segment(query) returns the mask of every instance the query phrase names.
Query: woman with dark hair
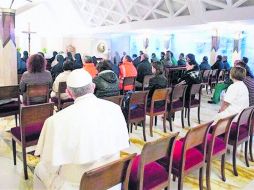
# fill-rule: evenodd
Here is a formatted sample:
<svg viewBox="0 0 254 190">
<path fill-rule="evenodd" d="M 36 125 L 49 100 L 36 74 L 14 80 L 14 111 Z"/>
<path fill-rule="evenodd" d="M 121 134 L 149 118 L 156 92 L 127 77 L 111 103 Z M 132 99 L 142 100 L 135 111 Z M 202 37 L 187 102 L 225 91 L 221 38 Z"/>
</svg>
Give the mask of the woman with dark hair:
<svg viewBox="0 0 254 190">
<path fill-rule="evenodd" d="M 187 54 L 186 59 L 186 71 L 183 76 L 178 80 L 179 84 L 184 84 L 188 85 L 186 90 L 185 97 L 187 101 L 190 94 L 190 90 L 193 84 L 200 84 L 201 82 L 199 71 L 199 67 L 195 59 L 195 55 L 191 54 Z"/>
<path fill-rule="evenodd" d="M 106 60 L 102 61 L 97 64 L 98 76 L 96 76 L 93 80 L 96 86 L 95 88 L 95 92 L 94 92 L 97 97 L 104 97 L 115 96 L 120 94 L 118 77 L 117 76 L 112 70 L 112 69 L 110 66 L 110 61 Z"/>
<path fill-rule="evenodd" d="M 76 70 L 74 69 L 79 69 L 83 67 L 83 65 L 80 53 L 76 53 L 74 56 L 75 59 L 73 69 Z"/>
<path fill-rule="evenodd" d="M 54 81 L 57 76 L 61 73 L 63 72 L 63 67 L 64 57 L 61 55 L 57 55 L 56 60 L 57 58 L 57 64 L 52 67 L 51 72 L 51 73 L 53 80 Z"/>
<path fill-rule="evenodd" d="M 58 92 L 59 83 L 62 82 L 66 82 L 67 79 L 69 75 L 73 69 L 73 62 L 72 62 L 69 60 L 68 60 L 63 63 L 63 72 L 58 75 L 55 80 L 53 84 L 51 95 L 51 98 L 57 97 L 56 96 Z M 66 93 L 62 93 L 60 97 L 61 97 L 61 99 L 65 100 L 69 98 L 69 97 Z"/>
<path fill-rule="evenodd" d="M 20 90 L 23 95 L 24 101 L 26 98 L 26 94 L 25 96 L 26 88 L 27 84 L 49 84 L 50 89 L 52 85 L 52 77 L 49 71 L 46 71 L 46 60 L 39 54 L 34 54 L 28 58 L 27 65 L 27 71 L 23 73 L 23 74 L 20 81 Z"/>
</svg>

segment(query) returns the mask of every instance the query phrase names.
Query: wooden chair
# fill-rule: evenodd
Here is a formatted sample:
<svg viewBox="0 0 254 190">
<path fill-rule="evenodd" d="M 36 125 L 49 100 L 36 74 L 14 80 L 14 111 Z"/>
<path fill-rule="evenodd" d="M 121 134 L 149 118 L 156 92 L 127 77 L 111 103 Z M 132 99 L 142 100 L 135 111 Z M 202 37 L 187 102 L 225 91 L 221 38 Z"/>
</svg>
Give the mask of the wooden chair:
<svg viewBox="0 0 254 190">
<path fill-rule="evenodd" d="M 32 105 L 37 104 L 48 103 L 49 101 L 49 84 L 29 84 L 27 85 L 26 94 L 26 99 L 24 103 L 26 105 Z"/>
<path fill-rule="evenodd" d="M 36 145 L 40 135 L 41 130 L 43 126 L 45 120 L 49 117 L 53 115 L 54 108 L 54 104 L 52 103 L 47 103 L 43 104 L 39 104 L 30 106 L 22 106 L 20 109 L 20 126 L 18 127 L 11 128 L 12 142 L 13 153 L 14 161 L 14 165 L 16 165 L 16 142 L 20 145 L 22 149 L 23 161 L 24 173 L 25 179 L 28 179 L 27 167 L 26 154 L 26 148 L 32 146 Z"/>
<path fill-rule="evenodd" d="M 172 130 L 173 132 L 172 123 L 172 118 L 177 111 L 181 111 L 181 116 L 182 128 L 184 128 L 184 117 L 185 99 L 185 94 L 187 86 L 188 85 L 178 85 L 174 87 L 171 94 L 170 95 L 170 100 L 168 106 L 168 119 L 171 132 Z"/>
<path fill-rule="evenodd" d="M 62 108 L 64 103 L 71 102 L 75 101 L 72 98 L 64 99 L 61 98 L 61 94 L 66 92 L 66 88 L 67 88 L 66 82 L 59 82 L 58 88 L 57 97 L 55 97 L 51 98 L 51 101 L 54 102 L 57 107 L 57 108 L 59 112 Z"/>
<path fill-rule="evenodd" d="M 80 186 L 79 190 L 106 190 L 120 183 L 122 184 L 122 190 L 128 190 L 129 179 L 131 168 L 133 161 L 133 160 L 136 155 L 137 154 L 132 154 L 125 157 L 95 169 L 93 169 L 84 173 L 81 179 Z"/>
<path fill-rule="evenodd" d="M 205 70 L 202 75 L 202 83 L 206 89 L 207 95 L 208 93 L 208 89 L 210 77 L 212 71 L 210 70 Z"/>
<path fill-rule="evenodd" d="M 153 120 L 154 116 L 156 117 L 160 115 L 163 115 L 163 127 L 165 134 L 166 132 L 166 121 L 167 105 L 169 94 L 172 90 L 172 88 L 168 88 L 164 89 L 156 89 L 153 94 L 152 96 L 151 103 L 150 107 L 147 108 L 146 115 L 150 116 L 150 136 L 153 137 Z M 157 107 L 155 106 L 158 106 L 158 103 L 162 104 L 161 106 Z"/>
<path fill-rule="evenodd" d="M 145 126 L 146 116 L 147 98 L 149 91 L 139 91 L 141 92 L 136 92 L 132 94 L 131 94 L 128 107 L 128 116 L 127 123 L 128 131 L 132 132 L 132 127 L 133 123 L 136 124 L 141 123 L 143 128 L 143 133 L 144 141 L 146 141 Z M 131 128 L 130 129 L 129 124 L 131 124 Z"/>
<path fill-rule="evenodd" d="M 198 109 L 198 122 L 200 125 L 200 114 L 201 98 L 202 84 L 193 84 L 190 91 L 190 95 L 191 96 L 187 97 L 185 104 L 185 107 L 187 111 L 188 115 L 188 126 L 190 126 L 190 109 L 193 108 L 197 107 Z"/>
<path fill-rule="evenodd" d="M 207 134 L 210 128 L 211 122 L 208 123 L 204 124 L 189 129 L 185 137 L 181 139 L 176 141 L 173 153 L 172 169 L 173 179 L 175 182 L 175 178 L 178 177 L 178 190 L 182 190 L 183 188 L 183 181 L 184 177 L 193 171 L 199 169 L 199 188 L 203 190 L 203 169 L 205 165 L 206 146 L 206 142 Z M 161 159 L 160 163 L 165 166 L 166 162 L 167 162 L 166 159 Z"/>
<path fill-rule="evenodd" d="M 254 131 L 254 114 L 253 112 L 252 119 L 250 130 L 250 135 L 249 146 L 250 160 L 252 162 L 254 162 L 252 150 L 253 139 Z"/>
<path fill-rule="evenodd" d="M 154 77 L 154 75 L 146 75 L 144 78 L 142 85 L 142 89 L 143 91 L 148 90 L 149 83 L 150 79 Z"/>
<path fill-rule="evenodd" d="M 142 150 L 141 155 L 137 156 L 134 160 L 131 171 L 129 187 L 130 190 L 140 190 L 147 189 L 160 190 L 164 188 L 170 189 L 170 181 L 172 161 L 172 154 L 174 149 L 175 139 L 179 133 L 171 133 L 169 136 L 161 138 L 155 141 L 151 142 L 147 142 L 144 146 Z M 164 167 L 155 161 L 158 161 L 163 158 L 167 159 L 167 163 Z"/>
<path fill-rule="evenodd" d="M 213 89 L 217 83 L 218 73 L 218 69 L 214 69 L 216 70 L 212 70 L 211 72 L 209 84 L 210 86 L 210 91 L 212 94 Z"/>
<path fill-rule="evenodd" d="M 135 83 L 136 77 L 125 77 L 123 81 L 123 91 L 122 89 L 124 95 L 128 90 L 125 90 L 125 87 L 128 86 L 133 86 L 133 89 L 131 90 L 135 90 Z"/>
<path fill-rule="evenodd" d="M 229 136 L 229 140 L 228 143 L 233 146 L 233 152 L 232 156 L 233 166 L 233 172 L 235 176 L 239 176 L 238 175 L 236 164 L 236 156 L 237 148 L 240 144 L 245 143 L 245 153 L 244 151 L 246 166 L 249 167 L 248 156 L 248 143 L 250 134 L 252 118 L 254 109 L 254 106 L 247 108 L 242 111 L 238 119 L 237 123 L 233 122 L 231 128 Z"/>
<path fill-rule="evenodd" d="M 104 97 L 103 99 L 110 101 L 120 106 L 121 108 L 124 96 L 120 95 L 118 96 Z"/>
<path fill-rule="evenodd" d="M 218 83 L 224 83 L 224 80 L 225 70 L 220 70 L 218 75 L 217 82 Z"/>
<path fill-rule="evenodd" d="M 0 100 L 3 101 L 8 101 L 4 104 L 0 105 L 0 117 L 5 117 L 13 115 L 15 116 L 15 122 L 17 127 L 18 123 L 18 119 L 20 103 L 19 94 L 19 86 L 15 85 L 16 86 L 6 86 L 0 87 Z"/>
<path fill-rule="evenodd" d="M 212 160 L 220 156 L 221 156 L 221 173 L 222 179 L 225 183 L 226 180 L 225 175 L 225 156 L 227 151 L 227 147 L 230 129 L 232 120 L 233 120 L 236 115 L 237 114 L 221 119 L 215 124 L 211 126 L 211 133 L 208 134 L 207 139 L 207 149 L 206 160 L 207 164 L 206 169 L 206 189 L 211 190 L 210 177 L 211 172 Z"/>
</svg>

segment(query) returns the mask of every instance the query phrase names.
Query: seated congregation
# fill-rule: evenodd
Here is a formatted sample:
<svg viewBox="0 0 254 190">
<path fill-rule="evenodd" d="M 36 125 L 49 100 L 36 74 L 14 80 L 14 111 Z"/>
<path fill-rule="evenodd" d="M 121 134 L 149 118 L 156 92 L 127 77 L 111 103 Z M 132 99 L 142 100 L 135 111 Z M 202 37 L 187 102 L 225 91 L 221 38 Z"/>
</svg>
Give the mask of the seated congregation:
<svg viewBox="0 0 254 190">
<path fill-rule="evenodd" d="M 170 189 L 171 179 L 178 180 L 178 189 L 184 189 L 184 178 L 195 170 L 199 171 L 199 189 L 212 189 L 211 180 L 212 161 L 219 156 L 221 163 L 221 180 L 226 183 L 225 164 L 225 159 L 229 146 L 233 146 L 232 159 L 232 171 L 237 181 L 238 174 L 236 158 L 237 148 L 241 143 L 245 145 L 245 160 L 247 168 L 254 160 L 252 153 L 252 138 L 254 131 L 254 82 L 253 75 L 248 66 L 248 58 L 244 58 L 235 62 L 234 67 L 230 68 L 226 56 L 217 56 L 217 61 L 211 67 L 206 56 L 200 65 L 196 62 L 195 55 L 181 53 L 177 61 L 171 51 L 161 52 L 161 60 L 154 53 L 150 61 L 148 55 L 140 51 L 140 56 L 135 56 L 124 55 L 121 59 L 107 60 L 98 60 L 93 56 L 83 56 L 83 62 L 80 54 L 75 54 L 73 59 L 72 53 L 54 52 L 52 59 L 45 59 L 43 54 L 39 53 L 30 56 L 25 52 L 23 58 L 18 59 L 18 72 L 20 76 L 19 86 L 0 87 L 0 95 L 0 99 L 16 98 L 17 100 L 0 105 L 0 117 L 15 115 L 16 125 L 11 131 L 14 165 L 16 165 L 16 144 L 21 145 L 25 180 L 29 177 L 26 156 L 28 147 L 36 145 L 34 155 L 39 157 L 40 161 L 35 167 L 33 179 L 33 186 L 35 190 L 48 189 L 80 189 L 84 190 L 117 189 L 133 190 L 138 189 Z M 219 112 L 213 118 L 201 123 L 202 114 L 201 110 L 202 98 L 209 93 L 208 88 L 211 92 L 215 91 L 209 103 L 215 104 L 222 103 Z M 132 142 L 130 136 L 141 126 L 144 144 L 140 153 L 130 153 L 126 152 Z M 161 117 L 163 121 L 163 136 L 159 138 L 150 138 L 155 136 L 154 128 Z M 180 134 L 175 125 L 176 112 L 181 112 L 181 127 L 188 130 L 185 135 Z M 194 107 L 198 109 L 198 126 L 191 126 L 190 117 L 191 111 Z M 205 178 L 203 185 L 203 171 L 206 171 Z M 148 127 L 145 121 L 150 117 Z M 185 127 L 185 117 L 189 127 Z M 146 136 L 149 128 L 149 137 Z M 1 95 L 5 90 L 5 96 Z M 248 156 L 249 149 L 250 160 Z"/>
</svg>

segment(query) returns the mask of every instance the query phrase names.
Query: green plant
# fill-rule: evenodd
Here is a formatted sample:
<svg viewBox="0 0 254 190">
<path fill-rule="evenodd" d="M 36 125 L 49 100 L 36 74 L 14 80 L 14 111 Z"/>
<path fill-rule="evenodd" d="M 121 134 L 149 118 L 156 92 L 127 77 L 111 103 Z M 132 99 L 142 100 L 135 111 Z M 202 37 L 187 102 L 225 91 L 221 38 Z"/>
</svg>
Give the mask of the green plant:
<svg viewBox="0 0 254 190">
<path fill-rule="evenodd" d="M 47 48 L 42 48 L 42 51 L 45 55 L 47 52 Z"/>
</svg>

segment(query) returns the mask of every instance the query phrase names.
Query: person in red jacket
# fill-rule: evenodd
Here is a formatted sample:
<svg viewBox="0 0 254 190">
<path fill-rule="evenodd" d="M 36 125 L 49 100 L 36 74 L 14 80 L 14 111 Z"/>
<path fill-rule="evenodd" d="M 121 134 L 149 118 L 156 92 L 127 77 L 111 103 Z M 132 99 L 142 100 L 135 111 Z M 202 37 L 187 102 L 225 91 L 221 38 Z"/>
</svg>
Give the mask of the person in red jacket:
<svg viewBox="0 0 254 190">
<path fill-rule="evenodd" d="M 88 56 L 85 56 L 84 61 L 83 67 L 92 77 L 93 79 L 98 73 L 98 72 L 96 68 L 96 67 L 93 62 L 92 57 Z"/>
<path fill-rule="evenodd" d="M 119 86 L 120 90 L 123 90 L 123 81 L 125 77 L 136 77 L 137 75 L 137 71 L 134 65 L 133 65 L 131 57 L 128 55 L 127 55 L 123 58 L 123 62 L 119 67 L 120 71 L 119 72 Z M 129 85 L 124 87 L 124 90 L 133 90 L 134 86 L 133 85 Z"/>
</svg>

